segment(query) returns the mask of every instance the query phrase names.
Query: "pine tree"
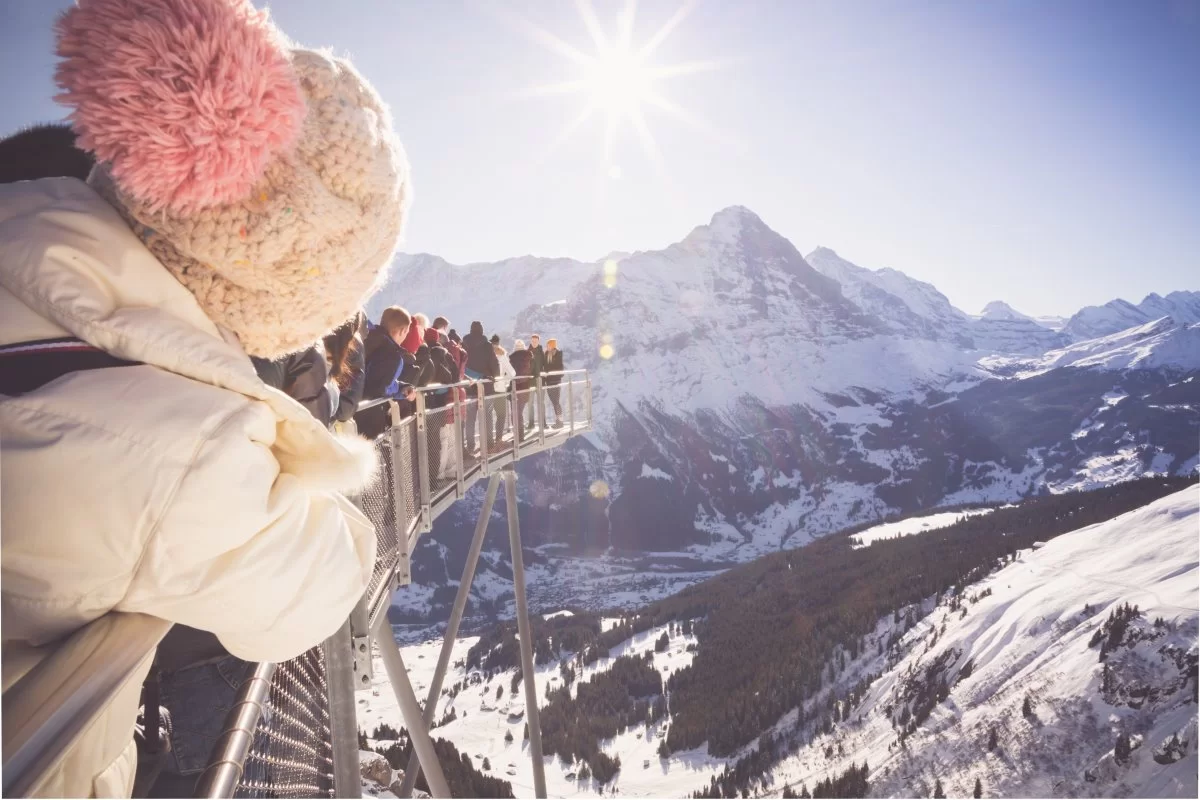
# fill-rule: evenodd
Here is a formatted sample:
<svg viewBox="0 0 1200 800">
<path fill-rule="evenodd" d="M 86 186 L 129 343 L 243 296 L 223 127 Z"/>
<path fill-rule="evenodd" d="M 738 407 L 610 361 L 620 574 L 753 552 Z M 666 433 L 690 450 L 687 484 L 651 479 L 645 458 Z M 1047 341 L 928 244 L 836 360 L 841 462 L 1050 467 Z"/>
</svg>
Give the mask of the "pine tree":
<svg viewBox="0 0 1200 800">
<path fill-rule="evenodd" d="M 491 770 L 490 760 L 486 756 L 482 762 L 481 766 L 482 770 L 487 771 Z"/>
<path fill-rule="evenodd" d="M 943 800 L 946 796 L 942 785 L 940 779 L 936 779 L 935 782 L 934 792 L 932 796 L 936 799 Z"/>
<path fill-rule="evenodd" d="M 1030 696 L 1027 694 L 1024 699 L 1022 709 L 1023 715 L 1027 718 L 1032 718 L 1034 715 L 1033 705 Z"/>
<path fill-rule="evenodd" d="M 977 777 L 975 782 L 973 796 L 975 799 L 982 798 L 983 794 L 983 788 L 982 784 L 981 779 Z"/>
<path fill-rule="evenodd" d="M 507 730 L 504 739 L 506 743 L 512 743 L 514 739 L 513 735 L 511 730 Z"/>
<path fill-rule="evenodd" d="M 987 747 L 988 751 L 994 751 L 998 745 L 998 734 L 996 725 L 992 725 L 989 730 L 989 734 L 988 738 Z"/>
<path fill-rule="evenodd" d="M 524 727 L 524 740 L 527 741 L 529 740 L 529 726 L 527 721 Z"/>
</svg>

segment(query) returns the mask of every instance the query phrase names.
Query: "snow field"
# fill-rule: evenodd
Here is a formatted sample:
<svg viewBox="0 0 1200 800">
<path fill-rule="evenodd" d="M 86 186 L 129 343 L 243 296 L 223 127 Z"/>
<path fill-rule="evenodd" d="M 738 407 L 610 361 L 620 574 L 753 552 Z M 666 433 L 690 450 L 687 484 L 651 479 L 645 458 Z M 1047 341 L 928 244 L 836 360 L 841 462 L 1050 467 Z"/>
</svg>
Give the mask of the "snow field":
<svg viewBox="0 0 1200 800">
<path fill-rule="evenodd" d="M 1118 604 L 1138 605 L 1146 621 L 1161 616 L 1173 627 L 1166 639 L 1137 650 L 1148 666 L 1159 663 L 1156 649 L 1167 644 L 1196 652 L 1198 617 L 1197 571 L 1199 562 L 1197 490 L 1193 487 L 1110 521 L 1062 535 L 967 589 L 967 615 L 941 607 L 905 638 L 906 656 L 873 684 L 850 722 L 800 748 L 772 772 L 771 794 L 840 773 L 853 762 L 870 764 L 872 793 L 877 796 L 928 796 L 937 777 L 950 797 L 968 795 L 979 777 L 988 796 L 1097 796 L 1196 797 L 1196 734 L 1185 759 L 1166 766 L 1155 763 L 1149 751 L 1172 734 L 1196 729 L 1196 707 L 1183 697 L 1168 697 L 1159 708 L 1109 707 L 1099 692 L 1101 665 L 1088 640 Z M 951 649 L 962 650 L 955 665 L 973 661 L 973 673 L 953 686 L 949 696 L 901 749 L 894 727 L 880 711 L 894 701 L 904 676 L 917 675 L 939 655 Z M 1111 752 L 1119 729 L 1141 735 L 1143 743 L 1125 768 L 1113 764 Z M 983 746 L 992 725 L 998 726 L 1000 745 L 994 753 Z M 1036 720 L 1025 719 L 1021 709 L 1026 695 L 1034 699 Z M 935 645 L 928 646 L 934 630 L 940 632 Z"/>
<path fill-rule="evenodd" d="M 516 797 L 533 797 L 533 777 L 527 742 L 523 740 L 526 707 L 522 686 L 515 695 L 509 692 L 514 671 L 508 670 L 483 683 L 467 686 L 453 699 L 442 693 L 434 720 L 454 709 L 457 719 L 432 731 L 433 737 L 448 739 L 482 771 L 482 759 L 488 758 L 491 770 L 485 773 L 511 782 Z M 725 766 L 725 759 L 711 759 L 703 749 L 674 754 L 666 761 L 658 759 L 659 736 L 665 736 L 668 720 L 652 726 L 647 737 L 645 726 L 634 726 L 601 745 L 606 753 L 620 757 L 623 768 L 605 792 L 634 797 L 678 797 L 704 785 Z M 668 652 L 654 653 L 655 642 L 668 627 L 660 626 L 634 636 L 609 650 L 609 656 L 577 670 L 576 683 L 587 681 L 609 668 L 617 657 L 650 654 L 665 683 L 672 673 L 689 665 L 694 655 L 686 647 L 695 642 L 694 636 L 672 635 Z M 381 722 L 399 728 L 404 725 L 381 660 L 375 655 L 372 688 L 356 694 L 358 727 L 370 735 Z M 572 778 L 577 766 L 564 764 L 558 757 L 544 757 L 548 793 L 552 797 L 586 797 L 604 794 L 593 779 L 585 782 Z M 401 648 L 417 697 L 424 701 L 435 670 L 441 643 L 439 639 Z M 471 678 L 478 670 L 468 674 L 456 662 L 463 661 L 478 637 L 464 637 L 455 642 L 443 691 Z M 540 707 L 545 707 L 547 690 L 561 686 L 560 659 L 536 668 L 535 680 Z M 619 618 L 603 618 L 602 630 L 609 630 L 622 622 Z M 504 742 L 505 732 L 512 732 L 513 742 Z M 501 687 L 501 698 L 496 701 L 496 687 Z M 390 793 L 382 791 L 378 797 L 390 797 Z M 571 613 L 557 612 L 552 617 Z"/>
</svg>

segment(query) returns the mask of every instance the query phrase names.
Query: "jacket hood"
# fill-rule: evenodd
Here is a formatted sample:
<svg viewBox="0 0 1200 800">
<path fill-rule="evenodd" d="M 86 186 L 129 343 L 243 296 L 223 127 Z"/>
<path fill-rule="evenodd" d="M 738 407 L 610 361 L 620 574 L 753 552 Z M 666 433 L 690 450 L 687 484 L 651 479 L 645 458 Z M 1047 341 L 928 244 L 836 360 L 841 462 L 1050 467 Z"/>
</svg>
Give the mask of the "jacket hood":
<svg viewBox="0 0 1200 800">
<path fill-rule="evenodd" d="M 336 437 L 284 392 L 266 386 L 258 377 L 248 357 L 233 335 L 218 328 L 190 293 L 159 262 L 125 224 L 116 211 L 83 182 L 64 177 L 0 186 L 0 284 L 35 313 L 6 314 L 0 321 L 0 343 L 8 344 L 70 334 L 119 358 L 146 364 L 268 404 L 278 423 L 272 450 L 282 468 L 315 489 L 352 491 L 364 485 L 376 467 L 372 444 L 360 438 Z"/>
</svg>

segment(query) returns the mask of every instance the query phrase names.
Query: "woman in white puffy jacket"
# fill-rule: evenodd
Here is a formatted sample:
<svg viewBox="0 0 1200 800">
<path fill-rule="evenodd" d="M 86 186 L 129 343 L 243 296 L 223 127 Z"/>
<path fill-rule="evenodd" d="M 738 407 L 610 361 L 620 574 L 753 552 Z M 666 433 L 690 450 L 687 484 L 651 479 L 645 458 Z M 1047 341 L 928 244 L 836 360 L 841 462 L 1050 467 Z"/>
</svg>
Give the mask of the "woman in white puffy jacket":
<svg viewBox="0 0 1200 800">
<path fill-rule="evenodd" d="M 366 587 L 376 553 L 371 523 L 341 495 L 362 487 L 375 463 L 366 441 L 336 438 L 294 400 L 258 380 L 248 355 L 271 358 L 306 347 L 351 317 L 379 283 L 398 242 L 408 198 L 408 166 L 383 102 L 346 61 L 289 46 L 262 13 L 243 0 L 82 0 L 58 22 L 59 83 L 81 146 L 99 162 L 86 183 L 68 178 L 0 185 L 0 383 L 0 510 L 4 689 L 35 665 L 54 641 L 112 610 L 138 612 L 213 632 L 232 655 L 251 661 L 288 660 L 337 630 Z M 128 795 L 134 774 L 132 735 L 138 700 L 135 687 L 118 698 L 42 789 L 51 796 Z"/>
</svg>

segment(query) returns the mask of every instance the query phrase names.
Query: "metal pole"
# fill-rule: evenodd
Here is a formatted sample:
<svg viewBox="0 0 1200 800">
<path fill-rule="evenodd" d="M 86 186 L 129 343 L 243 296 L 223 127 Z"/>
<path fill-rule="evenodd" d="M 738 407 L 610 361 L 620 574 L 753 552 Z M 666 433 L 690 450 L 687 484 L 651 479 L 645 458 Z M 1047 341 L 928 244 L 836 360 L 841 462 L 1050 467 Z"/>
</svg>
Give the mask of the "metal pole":
<svg viewBox="0 0 1200 800">
<path fill-rule="evenodd" d="M 488 443 L 491 433 L 491 421 L 489 417 L 490 412 L 485 401 L 486 397 L 484 383 L 481 379 L 476 385 L 477 391 L 478 412 L 476 419 L 482 430 L 477 429 L 476 434 L 478 438 L 480 450 L 480 460 L 481 468 L 485 474 L 489 464 Z"/>
<path fill-rule="evenodd" d="M 574 430 L 573 390 L 574 377 L 568 377 L 567 391 L 568 397 L 568 406 L 567 410 L 568 420 L 568 438 Z"/>
<path fill-rule="evenodd" d="M 459 387 L 451 388 L 454 405 L 454 435 L 456 478 L 456 496 L 461 499 L 465 493 L 464 474 L 464 440 L 463 431 L 465 424 L 465 408 L 460 398 Z"/>
<path fill-rule="evenodd" d="M 521 439 L 525 431 L 525 425 L 524 408 L 519 405 L 521 394 L 517 387 L 517 379 L 510 380 L 510 391 L 512 395 L 510 404 L 514 410 L 513 412 L 514 426 L 512 430 L 513 444 L 513 459 L 514 461 L 520 458 Z"/>
<path fill-rule="evenodd" d="M 405 668 L 400 650 L 383 615 L 380 619 L 380 629 L 376 634 L 376 641 L 392 686 L 397 698 L 404 724 L 427 779 L 433 797 L 451 797 L 450 792 L 428 730 L 424 725 L 422 713 Z"/>
<path fill-rule="evenodd" d="M 241 687 L 234 705 L 226 715 L 225 728 L 212 750 L 215 756 L 201 775 L 196 785 L 196 796 L 202 798 L 232 798 L 242 777 L 245 761 L 254 741 L 256 729 L 269 695 L 269 690 L 278 665 L 271 662 L 263 662 L 256 665 L 253 675 Z"/>
<path fill-rule="evenodd" d="M 547 794 L 533 656 L 533 639 L 526 596 L 525 577 L 518 518 L 515 473 L 511 468 L 504 471 L 509 536 L 513 571 L 521 660 L 527 710 L 526 714 L 530 735 L 530 747 L 534 778 L 535 798 L 546 798 Z"/>
<path fill-rule="evenodd" d="M 453 647 L 465 609 L 497 493 L 501 476 L 497 474 L 492 476 L 489 482 L 484 504 L 481 510 L 460 583 L 445 634 L 434 676 L 429 689 L 423 714 L 426 729 L 433 721 L 444 678 L 450 662 Z M 415 751 L 410 757 L 399 794 L 400 797 L 410 797 L 421 769 Z"/>
<path fill-rule="evenodd" d="M 361 794 L 355 701 L 354 668 L 350 618 L 337 632 L 322 643 L 326 668 L 333 763 L 334 796 L 340 798 L 360 798 Z"/>
<path fill-rule="evenodd" d="M 429 532 L 432 528 L 432 522 L 430 506 L 430 477 L 428 467 L 429 460 L 427 434 L 427 422 L 424 393 L 419 391 L 416 394 L 416 414 L 417 460 L 413 466 L 418 477 L 421 502 L 421 530 Z"/>
<path fill-rule="evenodd" d="M 543 378 L 540 374 L 536 377 L 536 410 L 539 426 L 539 444 L 544 447 L 545 441 L 546 415 L 545 410 L 545 402 Z"/>
<path fill-rule="evenodd" d="M 398 557 L 397 570 L 399 583 L 404 586 L 411 582 L 411 572 L 409 560 L 407 497 L 410 491 L 408 482 L 404 480 L 403 464 L 407 463 L 409 456 L 404 452 L 412 449 L 402 446 L 402 436 L 403 428 L 397 403 L 393 401 L 390 405 L 392 428 L 390 432 L 390 442 L 392 458 L 394 521 Z"/>
</svg>

